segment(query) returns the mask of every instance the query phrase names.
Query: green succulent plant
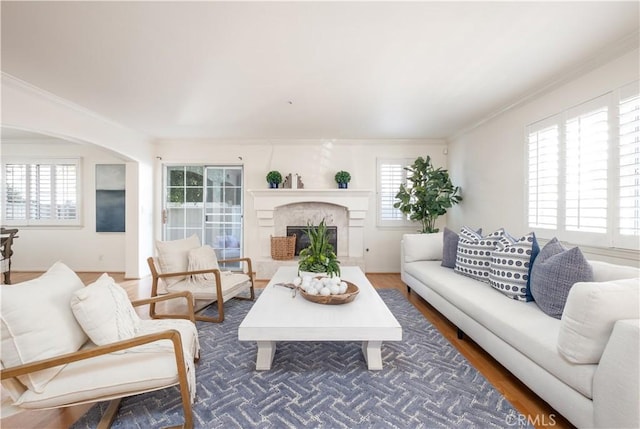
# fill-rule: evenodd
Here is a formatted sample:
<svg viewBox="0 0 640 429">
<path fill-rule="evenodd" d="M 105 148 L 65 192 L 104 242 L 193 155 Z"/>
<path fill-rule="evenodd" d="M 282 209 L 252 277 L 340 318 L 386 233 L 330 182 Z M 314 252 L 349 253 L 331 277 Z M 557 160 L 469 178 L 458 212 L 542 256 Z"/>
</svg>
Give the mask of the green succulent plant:
<svg viewBox="0 0 640 429">
<path fill-rule="evenodd" d="M 309 246 L 300 251 L 299 270 L 316 273 L 326 273 L 331 277 L 340 275 L 340 262 L 337 258 L 335 250 L 329 241 L 325 220 L 323 219 L 316 228 L 310 223 L 308 223 L 306 233 L 309 239 Z"/>
<path fill-rule="evenodd" d="M 436 219 L 447 212 L 447 209 L 460 202 L 463 198 L 459 195 L 460 187 L 452 185 L 448 171 L 441 168 L 434 168 L 431 159 L 428 155 L 425 159 L 419 156 L 411 166 L 404 168 L 409 172 L 407 179 L 408 185 L 401 185 L 399 191 L 395 197 L 398 201 L 392 205 L 414 221 L 420 222 L 422 227 L 418 232 L 427 233 L 432 233 L 440 231 L 435 226 Z"/>
</svg>

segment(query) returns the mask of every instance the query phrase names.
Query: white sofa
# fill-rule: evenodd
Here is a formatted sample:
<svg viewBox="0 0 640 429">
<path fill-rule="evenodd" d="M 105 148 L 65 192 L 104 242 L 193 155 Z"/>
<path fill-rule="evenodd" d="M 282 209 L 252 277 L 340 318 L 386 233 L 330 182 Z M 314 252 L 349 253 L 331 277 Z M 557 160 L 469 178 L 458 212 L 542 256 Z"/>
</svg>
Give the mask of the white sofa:
<svg viewBox="0 0 640 429">
<path fill-rule="evenodd" d="M 442 233 L 425 235 L 412 234 L 404 236 L 401 246 L 401 278 L 410 290 L 418 294 L 485 350 L 545 401 L 577 427 L 618 428 L 640 428 L 639 368 L 640 326 L 637 297 L 640 273 L 637 268 L 589 260 L 593 269 L 595 282 L 575 284 L 572 288 L 561 320 L 548 316 L 533 302 L 523 302 L 510 299 L 486 283 L 458 274 L 452 269 L 441 266 L 443 247 Z M 580 349 L 583 345 L 575 343 L 577 336 L 569 333 L 567 312 L 570 307 L 572 312 L 590 323 L 603 325 L 587 327 L 587 336 L 597 337 L 604 349 L 598 363 L 581 364 L 571 363 L 559 349 L 559 342 L 570 343 L 568 348 Z M 616 311 L 605 300 L 599 303 L 600 295 L 589 292 L 620 279 L 628 279 L 625 291 L 631 290 L 632 301 L 626 312 L 626 320 L 616 320 Z M 602 317 L 609 321 L 607 327 L 605 322 L 599 323 Z M 629 311 L 636 315 L 628 318 Z M 584 344 L 587 349 L 594 344 Z M 585 313 L 598 309 L 594 314 Z"/>
</svg>

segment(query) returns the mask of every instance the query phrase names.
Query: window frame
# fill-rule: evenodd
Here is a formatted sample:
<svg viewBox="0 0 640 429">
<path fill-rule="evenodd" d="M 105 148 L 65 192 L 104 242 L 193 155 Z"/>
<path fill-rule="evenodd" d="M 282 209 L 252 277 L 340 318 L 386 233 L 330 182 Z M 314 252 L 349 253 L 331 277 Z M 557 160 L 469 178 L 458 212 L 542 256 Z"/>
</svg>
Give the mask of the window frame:
<svg viewBox="0 0 640 429">
<path fill-rule="evenodd" d="M 22 157 L 9 157 L 2 160 L 2 202 L 1 213 L 3 224 L 7 226 L 32 227 L 44 226 L 47 227 L 77 227 L 83 225 L 82 181 L 82 157 L 66 157 L 62 158 L 48 157 Z M 19 219 L 7 219 L 6 210 L 8 204 L 7 199 L 7 177 L 6 173 L 7 165 L 50 165 L 54 172 L 56 165 L 71 165 L 75 165 L 75 186 L 76 208 L 76 218 L 72 219 L 58 219 L 53 217 L 42 219 L 33 219 L 29 217 L 29 184 L 31 176 L 31 169 L 28 169 L 26 180 L 26 197 L 27 203 L 25 209 L 25 218 Z M 55 201 L 55 189 L 52 192 L 52 201 Z M 52 204 L 52 216 L 55 212 L 55 204 Z"/>
<path fill-rule="evenodd" d="M 619 151 L 620 137 L 619 133 L 620 113 L 621 91 L 627 91 L 632 86 L 638 94 L 638 81 L 630 84 L 566 109 L 559 113 L 526 126 L 524 132 L 525 152 L 525 201 L 524 218 L 525 224 L 542 239 L 549 239 L 556 237 L 562 241 L 596 248 L 623 249 L 635 251 L 640 250 L 640 240 L 638 235 L 621 235 L 619 228 L 620 223 L 619 214 L 619 186 L 620 158 Z M 566 225 L 567 207 L 566 187 L 567 183 L 566 167 L 567 147 L 567 124 L 571 119 L 589 112 L 598 107 L 606 107 L 607 111 L 608 137 L 607 166 L 606 231 L 601 233 L 568 230 Z M 556 228 L 544 228 L 532 225 L 530 221 L 531 200 L 530 189 L 530 182 L 532 178 L 529 168 L 531 154 L 529 146 L 529 139 L 532 134 L 554 125 L 558 126 L 558 178 Z"/>
<path fill-rule="evenodd" d="M 406 215 L 401 217 L 403 219 L 383 219 L 382 216 L 383 209 L 382 178 L 381 169 L 383 165 L 401 165 L 403 177 L 402 180 L 402 184 L 407 184 L 407 172 L 405 168 L 410 166 L 416 160 L 413 158 L 400 157 L 398 158 L 377 158 L 376 161 L 376 217 L 377 226 L 385 228 L 400 228 L 407 229 L 415 226 L 415 222 L 410 220 Z"/>
</svg>

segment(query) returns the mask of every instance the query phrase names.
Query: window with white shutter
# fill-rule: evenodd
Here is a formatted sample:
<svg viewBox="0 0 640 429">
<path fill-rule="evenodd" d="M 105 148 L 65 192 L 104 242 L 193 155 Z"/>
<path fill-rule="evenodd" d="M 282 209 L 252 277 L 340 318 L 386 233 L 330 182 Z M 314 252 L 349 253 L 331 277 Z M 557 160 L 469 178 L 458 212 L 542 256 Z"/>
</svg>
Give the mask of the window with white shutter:
<svg viewBox="0 0 640 429">
<path fill-rule="evenodd" d="M 618 193 L 619 205 L 619 215 L 618 235 L 627 240 L 631 239 L 637 243 L 640 232 L 640 95 L 638 89 L 638 82 L 621 89 L 619 105 L 619 189 Z"/>
<path fill-rule="evenodd" d="M 526 212 L 528 224 L 542 239 L 555 237 L 575 244 L 638 250 L 640 246 L 640 100 L 639 82 L 634 83 L 601 96 L 527 127 L 527 166 L 528 170 L 527 191 L 528 202 Z"/>
<path fill-rule="evenodd" d="M 599 107 L 584 106 L 581 110 L 587 107 L 587 111 L 577 115 L 570 115 L 565 124 L 565 226 L 568 231 L 590 232 L 603 234 L 607 232 L 608 212 L 608 174 L 609 138 L 608 107 L 600 104 L 607 101 L 598 99 L 595 104 Z"/>
<path fill-rule="evenodd" d="M 557 124 L 546 126 L 542 123 L 540 129 L 530 128 L 528 138 L 528 220 L 530 227 L 549 229 L 555 229 L 557 225 L 558 203 L 558 174 L 559 168 L 558 152 L 559 140 L 559 128 Z"/>
<path fill-rule="evenodd" d="M 30 159 L 28 160 L 14 160 L 6 161 L 3 165 L 3 177 L 5 185 L 3 189 L 4 211 L 4 222 L 8 225 L 26 226 L 31 225 L 57 225 L 64 226 L 80 224 L 79 207 L 80 194 L 79 187 L 80 159 L 46 159 L 42 160 Z"/>
<path fill-rule="evenodd" d="M 408 226 L 412 224 L 399 209 L 393 207 L 394 203 L 397 201 L 395 197 L 399 190 L 401 185 L 407 183 L 407 172 L 405 168 L 413 163 L 413 159 L 401 158 L 403 159 L 378 159 L 377 163 L 378 179 L 378 226 Z"/>
</svg>

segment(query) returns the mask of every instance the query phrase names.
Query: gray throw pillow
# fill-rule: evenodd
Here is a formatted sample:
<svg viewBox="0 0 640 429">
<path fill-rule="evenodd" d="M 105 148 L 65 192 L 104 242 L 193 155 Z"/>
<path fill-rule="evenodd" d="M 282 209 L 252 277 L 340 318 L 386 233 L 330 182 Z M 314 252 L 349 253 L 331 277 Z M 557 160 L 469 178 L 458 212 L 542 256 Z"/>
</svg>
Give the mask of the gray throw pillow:
<svg viewBox="0 0 640 429">
<path fill-rule="evenodd" d="M 577 246 L 567 250 L 555 237 L 545 245 L 538 255 L 533 264 L 530 282 L 531 293 L 535 301 L 542 311 L 555 318 L 560 319 L 571 287 L 576 283 L 593 281 L 593 269 Z"/>
<path fill-rule="evenodd" d="M 456 262 L 458 245 L 459 235 L 455 232 L 445 227 L 443 235 L 443 254 L 441 266 L 449 268 L 455 268 Z M 482 233 L 482 227 L 476 231 L 480 236 Z"/>
</svg>

